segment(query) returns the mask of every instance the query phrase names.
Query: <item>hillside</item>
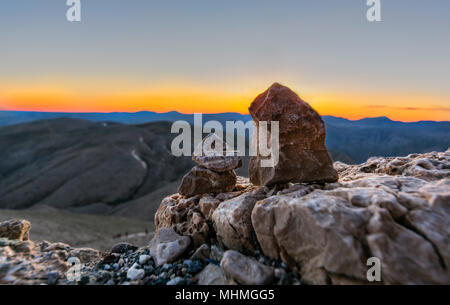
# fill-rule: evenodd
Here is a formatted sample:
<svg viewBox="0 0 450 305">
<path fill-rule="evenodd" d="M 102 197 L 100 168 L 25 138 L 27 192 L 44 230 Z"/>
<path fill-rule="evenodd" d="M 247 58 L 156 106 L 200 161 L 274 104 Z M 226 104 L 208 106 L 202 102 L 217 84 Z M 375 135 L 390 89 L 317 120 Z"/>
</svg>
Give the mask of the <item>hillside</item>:
<svg viewBox="0 0 450 305">
<path fill-rule="evenodd" d="M 96 123 L 82 120 L 66 119 L 47 120 L 0 128 L 0 145 L 3 149 L 0 164 L 0 208 L 9 209 L 24 209 L 40 206 L 47 206 L 79 212 L 120 215 L 124 212 L 128 216 L 138 216 L 142 219 L 152 219 L 152 208 L 146 215 L 144 210 L 122 212 L 123 203 L 132 202 L 147 195 L 153 194 L 145 203 L 150 206 L 159 204 L 163 194 L 157 194 L 160 188 L 165 188 L 172 182 L 177 181 L 191 164 L 190 158 L 175 159 L 170 153 L 171 136 L 169 123 L 151 123 L 144 125 L 125 125 L 114 123 Z"/>
<path fill-rule="evenodd" d="M 0 164 L 0 209 L 25 209 L 47 207 L 82 213 L 121 216 L 146 220 L 153 220 L 153 216 L 162 199 L 168 194 L 176 192 L 182 177 L 193 164 L 190 158 L 174 158 L 170 152 L 170 144 L 175 135 L 170 133 L 170 122 L 156 122 L 137 125 L 128 125 L 112 122 L 95 122 L 77 119 L 61 118 L 0 127 L 0 145 L 3 149 Z M 330 117 L 324 117 L 327 124 L 327 141 L 333 160 L 351 164 L 368 158 L 373 155 L 405 155 L 411 152 L 420 152 L 436 150 L 444 150 L 450 146 L 450 130 L 449 123 L 424 122 L 416 123 L 406 123 L 394 122 L 387 119 L 371 119 L 352 121 Z M 237 170 L 237 175 L 247 177 L 248 158 L 244 158 L 243 167 Z"/>
</svg>

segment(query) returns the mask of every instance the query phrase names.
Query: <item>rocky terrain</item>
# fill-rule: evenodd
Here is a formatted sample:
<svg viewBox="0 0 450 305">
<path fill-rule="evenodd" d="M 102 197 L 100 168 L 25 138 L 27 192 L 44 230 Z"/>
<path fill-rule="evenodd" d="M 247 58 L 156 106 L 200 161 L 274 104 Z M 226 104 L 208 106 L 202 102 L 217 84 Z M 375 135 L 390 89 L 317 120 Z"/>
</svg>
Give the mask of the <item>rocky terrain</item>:
<svg viewBox="0 0 450 305">
<path fill-rule="evenodd" d="M 263 170 L 256 156 L 250 169 L 250 179 L 238 176 L 233 171 L 242 164 L 235 155 L 219 155 L 224 145 L 216 140 L 208 144 L 208 136 L 201 145 L 207 150 L 204 158 L 194 157 L 193 161 L 198 164 L 186 174 L 179 187 L 180 192 L 163 199 L 155 215 L 156 233 L 146 246 L 140 248 L 126 243 L 119 243 L 106 253 L 87 248 L 76 249 L 66 244 L 44 242 L 36 244 L 29 240 L 30 222 L 23 220 L 11 220 L 0 224 L 0 284 L 143 284 L 147 285 L 230 284 L 262 285 L 267 284 L 373 284 L 367 279 L 368 258 L 378 258 L 381 263 L 381 280 L 376 284 L 450 284 L 450 150 L 390 158 L 374 157 L 359 165 L 351 165 L 340 162 L 332 163 L 326 152 L 323 121 L 308 105 L 286 87 L 275 83 L 265 94 L 267 98 L 253 102 L 259 107 L 258 116 L 268 117 L 281 114 L 286 118 L 280 129 L 280 153 L 289 157 L 269 171 Z M 273 177 L 283 177 L 283 172 L 290 175 L 287 181 L 273 183 Z M 285 165 L 289 162 L 301 162 L 303 166 L 296 165 L 296 174 Z M 306 174 L 315 168 L 320 172 L 312 178 Z M 303 138 L 297 141 L 290 141 L 293 134 Z M 313 151 L 317 149 L 320 153 L 316 159 Z"/>
<path fill-rule="evenodd" d="M 157 215 L 158 236 L 146 246 L 137 249 L 131 246 L 125 250 L 99 251 L 85 248 L 77 249 L 66 244 L 44 242 L 36 244 L 25 239 L 30 226 L 24 224 L 21 229 L 5 229 L 5 223 L 0 223 L 0 284 L 146 284 L 151 285 L 178 284 L 368 284 L 366 259 L 373 256 L 380 258 L 382 284 L 449 284 L 450 244 L 450 151 L 395 158 L 375 158 L 356 166 L 334 163 L 340 175 L 338 183 L 320 184 L 291 183 L 271 188 L 252 185 L 247 178 L 238 177 L 236 185 L 232 192 L 197 196 L 189 198 L 173 194 L 164 200 Z M 81 260 L 79 281 L 69 281 L 65 274 L 72 266 L 69 257 L 77 257 Z"/>
</svg>

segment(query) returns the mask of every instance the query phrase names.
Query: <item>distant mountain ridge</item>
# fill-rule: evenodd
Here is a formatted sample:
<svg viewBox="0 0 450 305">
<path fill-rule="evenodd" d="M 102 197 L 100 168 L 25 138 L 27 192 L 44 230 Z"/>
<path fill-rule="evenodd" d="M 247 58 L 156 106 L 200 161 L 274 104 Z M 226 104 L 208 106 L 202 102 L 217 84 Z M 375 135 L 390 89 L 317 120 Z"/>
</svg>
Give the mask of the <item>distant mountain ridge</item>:
<svg viewBox="0 0 450 305">
<path fill-rule="evenodd" d="M 393 121 L 386 117 L 368 118 L 353 121 L 348 119 L 331 116 L 323 116 L 327 129 L 327 147 L 340 155 L 340 159 L 349 163 L 362 163 L 372 156 L 399 156 L 414 153 L 423 153 L 433 151 L 444 151 L 450 147 L 450 121 L 439 122 L 431 121 L 407 122 Z M 0 111 L 0 127 L 10 125 L 35 121 L 62 118 L 81 119 L 96 122 L 112 122 L 130 125 L 136 125 L 162 121 L 173 122 L 179 120 L 183 120 L 193 124 L 194 118 L 193 114 L 183 114 L 175 111 L 164 113 L 160 113 L 144 111 L 135 113 L 116 112 L 112 113 L 59 113 L 15 111 Z M 217 114 L 203 114 L 203 123 L 212 120 L 218 121 L 224 125 L 226 121 L 235 121 L 240 120 L 246 122 L 252 120 L 251 116 L 237 113 L 219 113 Z"/>
<path fill-rule="evenodd" d="M 96 113 L 77 113 L 55 112 L 12 111 L 0 111 L 0 127 L 5 126 L 41 120 L 63 118 L 82 119 L 95 122 L 115 122 L 125 124 L 141 124 L 159 121 L 167 121 L 171 122 L 179 120 L 184 120 L 193 123 L 193 114 L 186 114 L 175 111 L 162 113 L 147 111 L 136 112 L 132 113 L 126 112 Z M 355 126 L 376 126 L 409 125 L 421 125 L 445 123 L 450 124 L 450 121 L 426 121 L 408 122 L 394 121 L 386 117 L 365 118 L 358 120 L 351 120 L 339 117 L 331 116 L 321 116 L 327 124 L 339 125 L 352 123 Z M 225 113 L 203 114 L 203 121 L 216 120 L 222 123 L 226 121 L 235 121 L 240 120 L 246 122 L 252 119 L 250 115 L 230 112 Z"/>
</svg>

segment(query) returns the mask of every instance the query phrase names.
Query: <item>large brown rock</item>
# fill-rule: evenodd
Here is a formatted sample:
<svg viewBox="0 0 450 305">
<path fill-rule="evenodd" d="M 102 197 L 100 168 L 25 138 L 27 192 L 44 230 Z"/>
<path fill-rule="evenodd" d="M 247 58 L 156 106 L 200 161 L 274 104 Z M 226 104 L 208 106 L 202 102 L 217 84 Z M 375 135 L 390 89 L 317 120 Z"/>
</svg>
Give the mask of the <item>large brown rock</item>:
<svg viewBox="0 0 450 305">
<path fill-rule="evenodd" d="M 192 160 L 201 166 L 209 169 L 215 172 L 227 172 L 233 170 L 242 166 L 242 161 L 241 157 L 237 156 L 237 152 L 231 150 L 227 143 L 223 141 L 216 134 L 210 134 L 203 139 L 192 158 Z"/>
<path fill-rule="evenodd" d="M 303 280 L 316 284 L 368 283 L 366 262 L 369 257 L 378 257 L 381 262 L 381 279 L 383 284 L 450 284 L 450 275 L 447 270 L 450 263 L 450 233 L 448 229 L 450 225 L 450 179 L 444 179 L 430 182 L 412 177 L 390 176 L 375 174 L 364 174 L 363 176 L 343 182 L 327 185 L 323 190 L 317 189 L 302 196 L 293 196 L 295 192 L 271 197 L 257 203 L 252 213 L 252 222 L 260 245 L 265 255 L 275 258 L 279 258 L 292 267 L 299 267 Z"/>
<path fill-rule="evenodd" d="M 189 197 L 201 194 L 229 192 L 233 190 L 237 180 L 236 175 L 233 171 L 227 171 L 222 173 L 218 173 L 206 168 L 198 166 L 195 166 L 191 171 L 184 176 L 178 191 L 180 194 Z"/>
<path fill-rule="evenodd" d="M 250 181 L 256 185 L 271 185 L 292 182 L 334 182 L 338 180 L 338 175 L 334 168 L 325 144 L 326 131 L 324 122 L 314 110 L 296 94 L 288 88 L 279 84 L 275 83 L 266 91 L 257 97 L 250 106 L 249 111 L 255 123 L 257 136 L 261 121 L 269 122 L 274 121 L 279 121 L 279 163 L 272 167 L 261 167 L 261 160 L 268 159 L 259 154 L 251 159 L 249 167 Z M 255 135 L 252 140 L 254 148 L 258 146 L 258 139 Z M 269 140 L 271 135 L 271 128 L 269 123 L 268 134 Z"/>
</svg>

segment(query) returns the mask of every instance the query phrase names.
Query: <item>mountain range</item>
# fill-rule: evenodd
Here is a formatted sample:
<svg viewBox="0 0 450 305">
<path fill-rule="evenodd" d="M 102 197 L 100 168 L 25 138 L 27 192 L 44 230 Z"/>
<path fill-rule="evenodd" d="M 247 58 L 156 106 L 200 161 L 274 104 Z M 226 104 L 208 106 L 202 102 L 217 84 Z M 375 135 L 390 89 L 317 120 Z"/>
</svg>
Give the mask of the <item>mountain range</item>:
<svg viewBox="0 0 450 305">
<path fill-rule="evenodd" d="M 117 113 L 111 114 L 73 114 L 0 112 L 0 146 L 2 150 L 0 161 L 0 209 L 25 209 L 32 210 L 59 209 L 75 212 L 129 217 L 151 221 L 160 202 L 167 194 L 176 193 L 182 177 L 194 164 L 189 157 L 176 158 L 170 153 L 172 139 L 177 135 L 170 132 L 171 122 L 182 119 L 193 123 L 193 116 L 174 112 L 162 114 L 145 112 L 134 114 Z M 327 127 L 327 145 L 333 160 L 348 163 L 360 163 L 372 156 L 389 156 L 434 151 L 445 151 L 450 145 L 450 122 L 425 122 L 407 123 L 391 121 L 387 118 L 373 118 L 354 121 L 328 116 L 324 116 Z M 203 121 L 217 120 L 223 123 L 229 120 L 251 120 L 250 116 L 233 113 L 204 115 Z M 248 158 L 245 158 L 243 167 L 237 171 L 238 175 L 247 176 Z M 13 124 L 25 119 L 27 123 Z"/>
</svg>

